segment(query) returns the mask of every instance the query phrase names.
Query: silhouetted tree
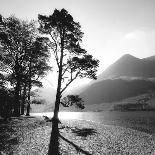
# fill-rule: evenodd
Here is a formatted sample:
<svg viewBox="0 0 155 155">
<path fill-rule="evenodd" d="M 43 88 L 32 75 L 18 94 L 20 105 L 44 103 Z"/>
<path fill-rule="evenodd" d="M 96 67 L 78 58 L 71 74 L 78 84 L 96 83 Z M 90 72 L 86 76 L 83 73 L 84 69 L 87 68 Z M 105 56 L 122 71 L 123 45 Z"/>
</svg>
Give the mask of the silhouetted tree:
<svg viewBox="0 0 155 155">
<path fill-rule="evenodd" d="M 6 87 L 7 83 L 6 76 L 0 73 L 0 116 L 1 116 L 5 118 L 9 117 L 10 115 L 11 117 L 12 107 L 12 99 L 13 99 L 11 90 L 10 90 Z"/>
<path fill-rule="evenodd" d="M 54 113 L 53 119 L 58 120 L 59 104 L 60 106 L 62 94 L 66 89 L 77 77 L 81 78 L 88 77 L 86 78 L 96 79 L 96 73 L 99 62 L 99 61 L 93 58 L 92 55 L 89 55 L 86 50 L 81 47 L 80 43 L 82 40 L 83 32 L 81 31 L 81 27 L 79 23 L 74 21 L 72 16 L 64 9 L 60 10 L 55 9 L 53 14 L 49 16 L 41 15 L 38 16 L 39 21 L 40 25 L 39 29 L 41 33 L 45 35 L 46 33 L 46 35 L 51 38 L 47 41 L 48 46 L 52 49 L 54 54 L 58 69 L 58 80 L 56 97 Z"/>
<path fill-rule="evenodd" d="M 78 108 L 83 109 L 85 108 L 84 103 L 83 105 L 84 100 L 83 102 L 82 97 L 81 99 L 79 95 L 68 95 L 62 99 L 61 102 L 61 103 L 64 107 L 68 107 L 74 105 Z"/>
<path fill-rule="evenodd" d="M 42 87 L 42 83 L 40 81 L 42 78 L 46 76 L 48 71 L 52 69 L 51 68 L 48 64 L 47 62 L 48 62 L 50 56 L 48 48 L 45 42 L 47 38 L 46 38 L 38 37 L 40 38 L 35 38 L 37 39 L 33 42 L 31 50 L 31 54 L 29 56 L 28 72 L 27 77 L 28 80 L 26 80 L 28 83 L 28 102 L 27 111 L 26 115 L 28 116 L 29 115 L 30 105 L 30 98 L 31 90 L 32 86 L 35 86 Z"/>
<path fill-rule="evenodd" d="M 0 53 L 1 71 L 6 72 L 10 75 L 10 79 L 11 83 L 15 88 L 15 90 L 14 115 L 19 116 L 20 114 L 20 92 L 23 86 L 28 91 L 24 91 L 22 92 L 31 94 L 30 93 L 31 88 L 34 83 L 39 83 L 39 78 L 40 78 L 44 75 L 46 71 L 50 69 L 50 68 L 46 62 L 49 57 L 49 52 L 47 46 L 44 42 L 45 38 L 40 38 L 34 21 L 30 22 L 23 21 L 13 16 L 11 16 L 8 18 L 2 18 L 2 16 L 1 15 L 0 22 L 0 45 L 1 50 Z M 30 96 L 29 99 L 30 101 Z"/>
</svg>

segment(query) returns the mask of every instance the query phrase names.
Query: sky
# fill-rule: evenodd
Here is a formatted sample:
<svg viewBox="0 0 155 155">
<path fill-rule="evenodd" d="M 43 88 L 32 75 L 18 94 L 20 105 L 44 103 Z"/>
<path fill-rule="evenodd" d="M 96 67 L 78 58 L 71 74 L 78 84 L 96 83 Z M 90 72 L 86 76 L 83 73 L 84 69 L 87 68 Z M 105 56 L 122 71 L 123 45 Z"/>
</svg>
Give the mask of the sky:
<svg viewBox="0 0 155 155">
<path fill-rule="evenodd" d="M 155 55 L 155 0 L 0 0 L 0 12 L 4 17 L 8 17 L 9 15 L 13 14 L 18 17 L 24 19 L 37 19 L 38 14 L 48 15 L 52 14 L 55 8 L 60 9 L 65 8 L 73 16 L 74 20 L 80 22 L 82 29 L 84 33 L 83 42 L 83 47 L 91 54 L 95 57 L 100 60 L 100 66 L 98 70 L 98 75 L 111 64 L 113 63 L 124 54 L 130 54 L 139 58 L 149 57 L 150 56 Z"/>
</svg>

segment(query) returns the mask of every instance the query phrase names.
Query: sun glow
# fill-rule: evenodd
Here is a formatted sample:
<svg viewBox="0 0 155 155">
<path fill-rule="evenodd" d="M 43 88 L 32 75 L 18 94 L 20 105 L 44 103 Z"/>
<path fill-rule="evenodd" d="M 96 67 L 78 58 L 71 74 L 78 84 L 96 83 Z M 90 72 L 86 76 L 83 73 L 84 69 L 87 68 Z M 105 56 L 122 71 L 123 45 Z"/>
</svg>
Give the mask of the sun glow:
<svg viewBox="0 0 155 155">
<path fill-rule="evenodd" d="M 60 119 L 66 120 L 67 119 L 80 119 L 81 113 L 79 112 L 59 112 L 59 115 L 58 115 Z"/>
<path fill-rule="evenodd" d="M 81 117 L 81 113 L 79 112 L 59 112 L 58 116 L 60 120 L 64 120 L 75 119 L 80 119 Z M 53 112 L 46 112 L 44 113 L 33 113 L 30 115 L 35 116 L 40 116 L 38 117 L 46 116 L 50 118 L 54 117 L 53 116 Z"/>
</svg>

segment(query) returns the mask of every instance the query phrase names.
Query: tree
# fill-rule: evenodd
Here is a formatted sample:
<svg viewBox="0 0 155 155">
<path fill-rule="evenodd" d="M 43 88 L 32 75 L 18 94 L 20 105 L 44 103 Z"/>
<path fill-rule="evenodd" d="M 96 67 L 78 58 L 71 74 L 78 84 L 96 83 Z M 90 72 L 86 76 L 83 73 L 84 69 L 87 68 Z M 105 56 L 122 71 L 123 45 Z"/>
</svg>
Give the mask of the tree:
<svg viewBox="0 0 155 155">
<path fill-rule="evenodd" d="M 49 52 L 47 47 L 44 41 L 47 38 L 41 38 L 39 35 L 34 21 L 30 22 L 23 21 L 13 16 L 11 16 L 8 18 L 3 18 L 1 15 L 0 22 L 0 49 L 1 47 L 0 55 L 1 71 L 6 72 L 10 75 L 10 81 L 15 90 L 15 95 L 14 93 L 15 98 L 14 107 L 14 115 L 19 116 L 20 114 L 20 93 L 23 87 L 25 87 L 23 93 L 29 92 L 30 95 L 30 91 L 33 84 L 39 84 L 39 78 L 46 74 L 44 73 L 50 69 L 50 68 L 46 61 L 49 57 Z M 28 92 L 27 90 L 28 87 Z M 30 101 L 30 96 L 29 99 Z"/>
<path fill-rule="evenodd" d="M 27 80 L 28 86 L 28 102 L 27 111 L 26 115 L 29 116 L 30 105 L 31 87 L 34 86 L 42 87 L 42 82 L 41 84 L 40 79 L 41 79 L 46 76 L 47 71 L 51 70 L 51 68 L 48 64 L 47 62 L 48 62 L 50 56 L 49 51 L 45 43 L 45 42 L 47 38 L 46 38 L 38 37 L 40 38 L 36 38 L 36 39 L 32 45 L 31 54 L 29 58 L 28 71 L 27 78 L 28 80 L 25 79 L 26 82 Z"/>
<path fill-rule="evenodd" d="M 83 102 L 82 97 L 81 99 L 79 95 L 68 95 L 62 99 L 61 103 L 64 107 L 68 107 L 74 105 L 78 108 L 80 109 L 84 109 L 85 107 L 83 103 L 84 101 Z"/>
<path fill-rule="evenodd" d="M 11 115 L 12 107 L 12 98 L 13 100 L 12 95 L 11 89 L 8 89 L 7 86 L 7 79 L 5 74 L 4 76 L 1 72 L 0 74 L 0 116 L 4 117 L 5 118 L 9 117 Z"/>
<path fill-rule="evenodd" d="M 57 89 L 55 105 L 53 120 L 58 120 L 58 118 L 59 106 L 61 102 L 61 98 L 63 93 L 72 82 L 79 77 L 79 78 L 83 78 L 85 77 L 93 79 L 96 79 L 96 75 L 98 64 L 99 66 L 99 61 L 93 58 L 92 55 L 89 55 L 86 50 L 82 48 L 80 44 L 82 40 L 83 32 L 81 31 L 81 27 L 79 23 L 74 21 L 72 16 L 64 9 L 60 10 L 55 9 L 53 14 L 49 16 L 42 15 L 38 15 L 39 22 L 40 26 L 39 29 L 42 34 L 46 35 L 50 38 L 47 42 L 47 44 L 51 49 L 53 52 L 56 62 L 58 69 L 58 78 Z"/>
</svg>

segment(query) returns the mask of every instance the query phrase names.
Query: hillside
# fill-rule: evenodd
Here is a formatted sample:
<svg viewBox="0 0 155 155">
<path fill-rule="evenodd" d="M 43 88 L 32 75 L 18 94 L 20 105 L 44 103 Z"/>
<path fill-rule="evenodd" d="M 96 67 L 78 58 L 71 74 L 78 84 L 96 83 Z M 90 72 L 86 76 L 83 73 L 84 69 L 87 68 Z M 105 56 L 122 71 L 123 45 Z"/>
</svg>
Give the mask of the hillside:
<svg viewBox="0 0 155 155">
<path fill-rule="evenodd" d="M 42 88 L 39 88 L 34 90 L 33 92 L 34 92 L 36 97 L 32 98 L 35 99 L 41 99 L 46 100 L 46 102 L 47 104 L 52 103 L 55 101 L 55 97 L 56 91 L 54 88 L 50 87 L 46 87 Z"/>
<path fill-rule="evenodd" d="M 137 58 L 131 55 L 127 54 L 122 57 L 100 74 L 97 80 L 93 81 L 92 81 L 86 85 L 80 87 L 67 93 L 78 94 L 84 99 L 85 106 L 86 105 L 95 105 L 100 107 L 100 105 L 105 103 L 107 104 L 102 106 L 107 108 L 108 109 L 112 106 L 112 102 L 116 102 L 132 97 L 146 93 L 150 91 L 155 90 L 155 72 L 154 68 L 155 64 L 155 56 L 150 57 L 142 59 Z M 48 101 L 47 105 L 40 108 L 44 111 L 48 111 L 53 109 L 53 104 L 51 104 L 55 99 L 55 90 L 54 90 L 50 88 L 45 88 L 47 89 L 39 89 L 39 92 L 40 96 Z M 77 111 L 77 109 L 73 108 L 62 108 L 60 109 L 64 111 L 64 110 Z"/>
<path fill-rule="evenodd" d="M 110 66 L 98 76 L 98 80 L 108 79 L 111 78 L 126 77 L 134 77 L 151 78 L 155 78 L 155 73 L 154 69 L 155 63 L 155 57 L 153 56 L 148 58 L 142 59 L 140 59 L 128 54 L 127 54 L 123 56 L 113 64 Z"/>
<path fill-rule="evenodd" d="M 86 105 L 87 104 L 99 104 L 105 102 L 110 102 L 117 101 L 134 96 L 145 93 L 146 92 L 151 90 L 155 90 L 155 83 L 147 80 L 134 79 L 134 80 L 115 79 L 111 80 L 109 79 L 98 82 L 96 82 L 88 86 L 84 91 L 80 93 L 80 95 L 84 100 Z"/>
</svg>

